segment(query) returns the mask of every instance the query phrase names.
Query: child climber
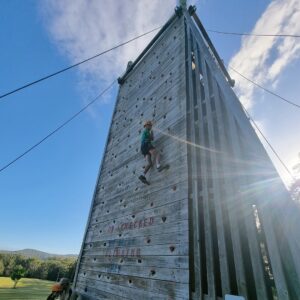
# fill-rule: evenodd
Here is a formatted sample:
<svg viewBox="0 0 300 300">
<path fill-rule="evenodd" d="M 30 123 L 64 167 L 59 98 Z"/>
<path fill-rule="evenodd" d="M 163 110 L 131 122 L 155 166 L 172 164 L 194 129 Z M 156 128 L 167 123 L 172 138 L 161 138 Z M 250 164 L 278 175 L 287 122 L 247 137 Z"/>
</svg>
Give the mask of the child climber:
<svg viewBox="0 0 300 300">
<path fill-rule="evenodd" d="M 159 153 L 152 144 L 154 137 L 152 129 L 152 122 L 148 120 L 149 121 L 145 121 L 144 126 L 144 130 L 142 134 L 141 143 L 141 151 L 144 156 L 146 160 L 147 164 L 145 167 L 143 174 L 139 176 L 139 178 L 143 183 L 148 184 L 149 184 L 145 176 L 153 164 L 153 161 L 155 159 L 156 167 L 159 172 L 165 168 L 168 168 L 168 165 L 162 166 L 161 167 L 160 161 L 160 157 Z"/>
</svg>

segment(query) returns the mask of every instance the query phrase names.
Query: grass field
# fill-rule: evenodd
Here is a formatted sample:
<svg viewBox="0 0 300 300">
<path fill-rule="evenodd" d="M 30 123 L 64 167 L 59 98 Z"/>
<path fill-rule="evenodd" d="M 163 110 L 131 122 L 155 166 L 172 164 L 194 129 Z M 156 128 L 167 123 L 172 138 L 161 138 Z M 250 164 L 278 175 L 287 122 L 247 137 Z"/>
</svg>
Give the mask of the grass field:
<svg viewBox="0 0 300 300">
<path fill-rule="evenodd" d="M 18 283 L 16 289 L 13 289 L 13 281 L 8 277 L 0 277 L 0 300 L 45 300 L 50 293 L 53 282 L 44 280 L 34 279 L 22 278 Z"/>
</svg>

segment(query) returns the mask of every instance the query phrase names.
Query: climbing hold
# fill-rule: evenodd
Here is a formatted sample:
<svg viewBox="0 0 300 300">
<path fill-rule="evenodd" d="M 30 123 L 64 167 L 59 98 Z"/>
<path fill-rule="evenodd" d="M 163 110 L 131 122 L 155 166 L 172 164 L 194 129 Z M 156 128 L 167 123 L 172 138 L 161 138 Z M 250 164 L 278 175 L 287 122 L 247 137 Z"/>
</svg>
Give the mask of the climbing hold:
<svg viewBox="0 0 300 300">
<path fill-rule="evenodd" d="M 167 218 L 164 216 L 162 218 L 163 223 L 164 222 L 165 222 Z"/>
</svg>

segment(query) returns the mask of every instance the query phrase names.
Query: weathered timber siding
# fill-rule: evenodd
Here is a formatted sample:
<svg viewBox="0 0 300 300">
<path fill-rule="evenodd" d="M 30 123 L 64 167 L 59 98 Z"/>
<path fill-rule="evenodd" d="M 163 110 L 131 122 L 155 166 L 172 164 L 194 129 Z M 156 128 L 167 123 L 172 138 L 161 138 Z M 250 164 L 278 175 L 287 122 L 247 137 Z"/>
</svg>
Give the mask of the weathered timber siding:
<svg viewBox="0 0 300 300">
<path fill-rule="evenodd" d="M 189 262 L 188 258 L 189 248 L 187 184 L 187 148 L 184 142 L 186 138 L 186 118 L 184 46 L 184 37 L 183 18 L 177 17 L 143 58 L 129 74 L 120 88 L 94 198 L 93 205 L 81 253 L 76 280 L 76 290 L 87 297 L 99 299 L 168 299 L 189 299 Z M 161 154 L 163 163 L 169 163 L 171 168 L 160 173 L 153 168 L 149 172 L 150 186 L 143 185 L 138 179 L 143 170 L 145 162 L 140 150 L 140 140 L 144 121 L 149 119 L 154 121 L 155 145 Z"/>
</svg>

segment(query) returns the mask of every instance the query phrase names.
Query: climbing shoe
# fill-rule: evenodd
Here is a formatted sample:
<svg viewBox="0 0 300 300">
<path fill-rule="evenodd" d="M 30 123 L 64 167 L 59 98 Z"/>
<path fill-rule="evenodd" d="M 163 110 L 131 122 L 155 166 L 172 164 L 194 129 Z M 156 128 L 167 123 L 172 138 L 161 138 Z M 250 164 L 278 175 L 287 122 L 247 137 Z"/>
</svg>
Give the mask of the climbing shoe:
<svg viewBox="0 0 300 300">
<path fill-rule="evenodd" d="M 139 180 L 145 184 L 149 184 L 147 185 L 151 184 L 149 183 L 144 175 L 141 175 L 137 178 L 139 178 Z"/>
</svg>

